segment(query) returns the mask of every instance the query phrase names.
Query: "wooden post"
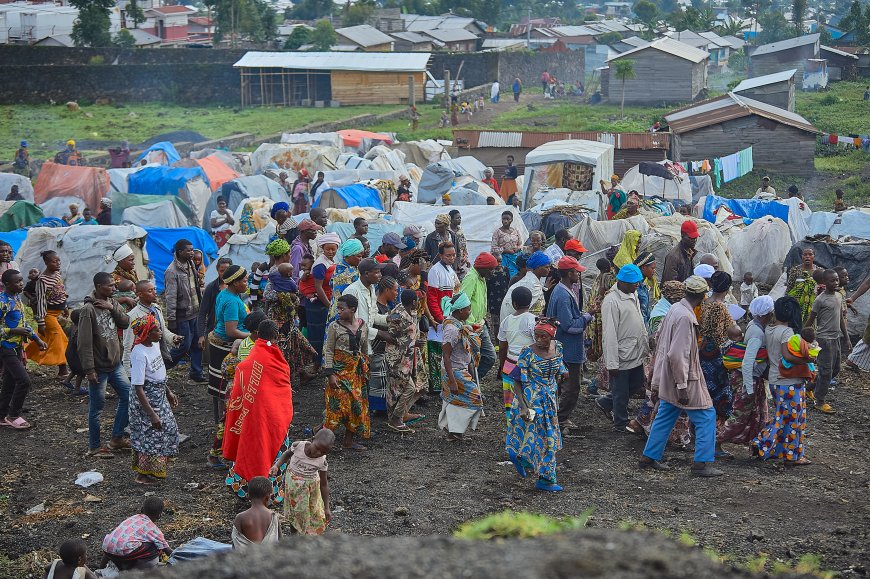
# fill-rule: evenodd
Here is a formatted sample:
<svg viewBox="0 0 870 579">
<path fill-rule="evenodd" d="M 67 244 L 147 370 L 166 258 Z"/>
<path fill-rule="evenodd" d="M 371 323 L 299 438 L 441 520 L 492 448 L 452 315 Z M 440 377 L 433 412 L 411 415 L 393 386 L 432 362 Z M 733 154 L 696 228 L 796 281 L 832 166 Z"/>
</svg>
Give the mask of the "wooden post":
<svg viewBox="0 0 870 579">
<path fill-rule="evenodd" d="M 445 109 L 449 113 L 451 108 L 450 105 L 450 71 L 445 68 L 443 77 L 444 79 L 444 103 Z"/>
<path fill-rule="evenodd" d="M 416 104 L 415 99 L 415 88 L 414 75 L 408 75 L 408 103 L 409 107 Z"/>
</svg>

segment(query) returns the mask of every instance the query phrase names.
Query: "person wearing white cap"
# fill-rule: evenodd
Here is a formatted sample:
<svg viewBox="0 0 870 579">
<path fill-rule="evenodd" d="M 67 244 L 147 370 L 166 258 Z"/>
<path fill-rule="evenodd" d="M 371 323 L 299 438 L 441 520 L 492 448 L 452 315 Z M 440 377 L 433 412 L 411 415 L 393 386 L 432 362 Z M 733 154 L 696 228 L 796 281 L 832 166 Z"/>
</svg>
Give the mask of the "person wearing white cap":
<svg viewBox="0 0 870 579">
<path fill-rule="evenodd" d="M 104 197 L 100 201 L 100 210 L 97 215 L 96 220 L 99 225 L 112 225 L 112 199 Z"/>
<path fill-rule="evenodd" d="M 696 437 L 694 459 L 691 473 L 696 476 L 707 477 L 721 476 L 723 472 L 712 467 L 715 457 L 716 433 L 716 413 L 701 370 L 697 334 L 698 321 L 693 310 L 705 299 L 708 288 L 707 283 L 702 277 L 692 275 L 685 281 L 686 293 L 684 298 L 672 306 L 661 323 L 657 340 L 657 348 L 650 388 L 659 395 L 659 408 L 649 432 L 649 436 L 638 466 L 643 469 L 669 470 L 669 465 L 662 460 L 669 436 L 681 413 L 686 412 L 694 425 Z"/>
<path fill-rule="evenodd" d="M 764 378 L 767 373 L 768 361 L 762 352 L 766 351 L 765 327 L 773 320 L 774 301 L 768 294 L 754 298 L 749 305 L 749 312 L 752 319 L 745 331 L 744 341 L 746 345 L 741 367 L 733 372 L 740 372 L 742 387 L 734 392 L 733 411 L 718 436 L 718 443 L 726 442 L 747 446 L 763 428 L 769 419 L 769 415 Z"/>
</svg>

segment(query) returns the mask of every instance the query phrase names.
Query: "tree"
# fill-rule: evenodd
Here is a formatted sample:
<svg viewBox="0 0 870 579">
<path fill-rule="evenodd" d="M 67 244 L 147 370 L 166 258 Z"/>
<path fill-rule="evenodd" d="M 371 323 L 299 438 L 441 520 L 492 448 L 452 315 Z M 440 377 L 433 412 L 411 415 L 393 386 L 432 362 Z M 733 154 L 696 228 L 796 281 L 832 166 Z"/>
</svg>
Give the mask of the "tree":
<svg viewBox="0 0 870 579">
<path fill-rule="evenodd" d="M 337 35 L 330 21 L 326 19 L 320 19 L 316 24 L 314 29 L 310 35 L 310 42 L 313 46 L 313 50 L 322 52 L 330 50 L 338 41 Z"/>
<path fill-rule="evenodd" d="M 297 50 L 302 46 L 310 42 L 311 34 L 311 30 L 305 26 L 296 26 L 293 30 L 285 42 L 284 49 L 291 50 Z"/>
<path fill-rule="evenodd" d="M 652 37 L 653 35 L 659 19 L 659 13 L 658 8 L 654 3 L 649 0 L 638 0 L 633 7 L 633 11 L 638 21 L 646 26 L 648 35 Z"/>
<path fill-rule="evenodd" d="M 725 36 L 733 36 L 738 37 L 742 36 L 743 31 L 748 27 L 741 20 L 733 19 L 729 19 L 726 23 L 722 24 L 715 28 L 716 35 Z"/>
<path fill-rule="evenodd" d="M 334 4 L 332 0 L 303 0 L 294 5 L 290 12 L 290 18 L 302 20 L 313 20 L 331 15 L 334 9 Z"/>
<path fill-rule="evenodd" d="M 688 30 L 695 31 L 703 31 L 712 29 L 716 20 L 714 15 L 710 9 L 699 10 L 691 6 L 678 10 L 671 13 L 668 17 L 669 23 L 678 31 Z"/>
<path fill-rule="evenodd" d="M 596 42 L 601 45 L 609 45 L 618 42 L 622 39 L 622 35 L 617 32 L 609 32 L 596 37 Z"/>
<path fill-rule="evenodd" d="M 135 29 L 146 20 L 145 14 L 141 7 L 138 6 L 137 0 L 128 0 L 124 13 L 125 18 L 128 22 L 132 23 L 132 27 Z"/>
<path fill-rule="evenodd" d="M 346 27 L 364 24 L 369 21 L 374 14 L 376 7 L 377 7 L 373 0 L 359 0 L 357 3 L 346 5 L 343 17 L 343 25 Z"/>
<path fill-rule="evenodd" d="M 862 9 L 862 5 L 860 0 L 854 0 L 850 7 L 847 15 L 840 21 L 840 28 L 849 32 L 853 32 L 856 42 L 860 45 L 865 45 L 870 43 L 870 27 L 867 26 L 870 24 L 870 9 L 867 9 L 866 14 Z"/>
<path fill-rule="evenodd" d="M 622 82 L 622 89 L 620 114 L 623 119 L 624 117 L 625 86 L 626 80 L 633 79 L 636 77 L 634 69 L 635 61 L 628 59 L 621 59 L 613 61 L 613 64 L 616 75 Z"/>
<path fill-rule="evenodd" d="M 760 15 L 758 19 L 758 23 L 761 29 L 757 37 L 757 44 L 766 44 L 783 40 L 789 38 L 789 23 L 779 11 L 769 11 Z"/>
<path fill-rule="evenodd" d="M 112 40 L 110 33 L 110 10 L 115 7 L 115 0 L 70 0 L 70 4 L 79 10 L 79 14 L 73 26 L 71 37 L 75 45 L 81 47 L 102 47 L 111 46 Z"/>
<path fill-rule="evenodd" d="M 116 34 L 113 39 L 113 44 L 121 48 L 125 48 L 130 49 L 135 48 L 136 44 L 135 38 L 129 30 L 125 29 L 121 29 Z"/>
<path fill-rule="evenodd" d="M 794 25 L 796 36 L 800 36 L 804 34 L 805 30 L 805 22 L 808 4 L 806 0 L 792 0 L 792 21 Z"/>
</svg>

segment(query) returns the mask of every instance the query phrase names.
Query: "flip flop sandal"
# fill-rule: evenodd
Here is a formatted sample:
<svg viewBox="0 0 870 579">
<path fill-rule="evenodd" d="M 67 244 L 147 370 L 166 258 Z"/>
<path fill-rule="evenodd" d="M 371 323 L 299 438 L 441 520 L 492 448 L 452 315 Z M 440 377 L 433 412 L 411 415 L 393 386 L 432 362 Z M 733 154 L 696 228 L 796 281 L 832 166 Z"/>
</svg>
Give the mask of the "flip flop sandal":
<svg viewBox="0 0 870 579">
<path fill-rule="evenodd" d="M 404 421 L 404 424 L 409 426 L 418 423 L 426 418 L 426 415 L 421 415 L 419 416 L 406 421 Z"/>
<path fill-rule="evenodd" d="M 100 447 L 102 448 L 92 450 L 87 453 L 87 456 L 92 457 L 103 459 L 112 459 L 116 456 L 110 450 L 104 447 Z"/>
<path fill-rule="evenodd" d="M 414 433 L 415 431 L 407 426 L 407 424 L 402 424 L 404 425 L 398 427 L 388 423 L 387 427 L 394 432 L 399 433 Z"/>
<path fill-rule="evenodd" d="M 228 468 L 228 467 L 223 461 L 219 461 L 215 462 L 207 459 L 206 463 L 208 467 L 217 470 L 222 470 Z"/>
<path fill-rule="evenodd" d="M 28 429 L 33 426 L 24 419 L 20 417 L 18 417 L 13 420 L 6 419 L 6 426 L 18 430 L 24 430 Z"/>
<path fill-rule="evenodd" d="M 805 458 L 797 461 L 784 461 L 783 463 L 784 467 L 788 468 L 792 468 L 802 466 L 808 466 L 814 463 L 810 460 Z"/>
</svg>

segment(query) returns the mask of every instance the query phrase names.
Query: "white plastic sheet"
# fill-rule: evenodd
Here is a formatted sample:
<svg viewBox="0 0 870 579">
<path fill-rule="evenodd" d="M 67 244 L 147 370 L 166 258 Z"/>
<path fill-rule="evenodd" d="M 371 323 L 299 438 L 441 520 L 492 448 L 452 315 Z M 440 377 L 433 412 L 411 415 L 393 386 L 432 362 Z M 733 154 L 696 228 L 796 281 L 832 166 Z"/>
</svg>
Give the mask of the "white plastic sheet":
<svg viewBox="0 0 870 579">
<path fill-rule="evenodd" d="M 122 224 L 131 224 L 151 227 L 180 228 L 189 226 L 188 218 L 182 211 L 174 201 L 168 199 L 160 202 L 137 206 L 132 206 L 125 209 L 122 214 Z"/>
<path fill-rule="evenodd" d="M 825 234 L 835 238 L 840 238 L 848 236 L 856 238 L 870 239 L 870 212 L 855 209 L 845 211 L 840 214 L 831 212 L 813 212 L 808 222 L 809 235 Z"/>
<path fill-rule="evenodd" d="M 749 227 L 732 231 L 727 240 L 727 245 L 734 271 L 734 281 L 741 281 L 745 272 L 752 272 L 756 283 L 773 286 L 782 273 L 784 261 L 792 245 L 790 231 L 788 225 L 780 219 L 772 217 L 755 220 Z"/>
<path fill-rule="evenodd" d="M 10 192 L 13 185 L 17 185 L 19 189 L 19 193 L 24 200 L 34 202 L 34 192 L 31 180 L 23 176 L 13 173 L 0 173 L 0 200 L 5 200 Z"/>
<path fill-rule="evenodd" d="M 84 200 L 78 197 L 63 196 L 65 197 L 55 197 L 50 199 L 39 205 L 42 210 L 45 217 L 63 218 L 63 216 L 69 214 L 69 205 L 73 203 L 77 204 L 81 212 L 86 205 Z"/>
</svg>

